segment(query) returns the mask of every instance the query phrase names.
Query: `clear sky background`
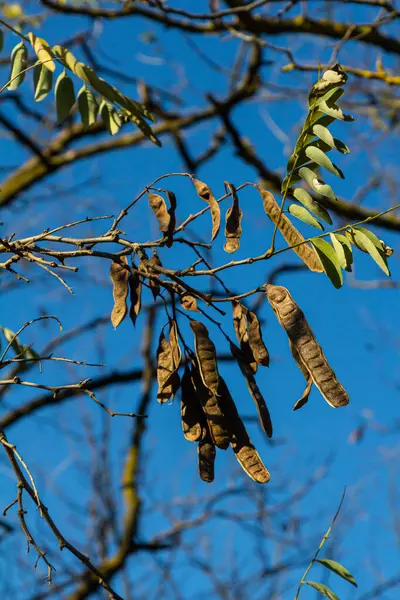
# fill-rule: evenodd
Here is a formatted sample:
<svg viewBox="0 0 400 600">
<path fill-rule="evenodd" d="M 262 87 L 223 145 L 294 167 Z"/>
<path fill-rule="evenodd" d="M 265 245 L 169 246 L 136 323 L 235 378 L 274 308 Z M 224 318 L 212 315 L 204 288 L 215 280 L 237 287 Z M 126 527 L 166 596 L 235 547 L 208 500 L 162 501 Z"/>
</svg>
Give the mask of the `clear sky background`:
<svg viewBox="0 0 400 600">
<path fill-rule="evenodd" d="M 303 379 L 291 356 L 286 337 L 267 303 L 262 306 L 263 335 L 272 357 L 270 369 L 260 368 L 256 379 L 270 407 L 277 444 L 269 444 L 256 423 L 247 424 L 252 438 L 272 474 L 268 502 L 276 502 L 304 484 L 319 467 L 328 463 L 325 475 L 295 509 L 307 519 L 306 532 L 314 542 L 324 533 L 346 487 L 347 493 L 341 518 L 334 534 L 334 557 L 351 569 L 359 584 L 359 591 L 331 577 L 330 584 L 342 600 L 360 598 L 380 580 L 397 575 L 400 556 L 398 531 L 399 507 L 397 496 L 400 447 L 396 427 L 399 417 L 399 289 L 363 289 L 356 282 L 385 280 L 385 276 L 370 258 L 356 251 L 354 275 L 347 277 L 342 290 L 335 290 L 325 276 L 304 272 L 282 275 L 277 282 L 288 287 L 306 315 L 329 360 L 352 399 L 348 407 L 333 411 L 314 388 L 307 406 L 295 413 L 291 408 L 303 391 Z M 170 140 L 164 140 L 162 150 L 150 145 L 97 157 L 67 168 L 23 195 L 8 209 L 1 210 L 1 235 L 29 235 L 82 217 L 116 213 L 153 180 L 164 173 L 185 170 Z M 84 470 L 78 471 L 89 452 L 84 439 L 85 423 L 90 420 L 96 434 L 101 435 L 105 414 L 84 397 L 47 410 L 9 429 L 8 436 L 31 465 L 46 503 L 65 530 L 79 543 L 87 501 Z M 101 36 L 94 48 L 104 63 L 163 87 L 170 87 L 186 102 L 202 107 L 206 91 L 222 97 L 227 91 L 223 76 L 203 62 L 183 37 L 135 18 L 97 24 Z M 160 408 L 155 397 L 149 414 L 144 477 L 148 485 L 144 503 L 173 504 L 179 498 L 199 493 L 198 506 L 211 494 L 242 481 L 232 451 L 217 454 L 215 482 L 210 486 L 198 481 L 196 448 L 185 441 L 181 433 L 178 402 Z M 0 324 L 16 331 L 23 323 L 42 314 L 56 314 L 67 331 L 94 318 L 110 313 L 112 298 L 107 262 L 80 260 L 80 272 L 67 278 L 75 293 L 74 297 L 43 271 L 28 269 L 32 283 L 9 286 L 10 274 L 0 278 Z M 249 138 L 270 169 L 282 171 L 295 141 L 307 104 L 296 92 L 310 88 L 313 75 L 279 72 L 285 58 L 271 51 L 264 100 L 245 104 L 232 114 L 242 134 Z M 382 168 L 396 183 L 399 147 L 398 131 L 373 131 L 368 116 L 351 107 L 347 110 L 357 117 L 356 123 L 333 124 L 332 131 L 354 151 L 334 158 L 346 177 L 345 181 L 326 176 L 338 195 L 350 200 Z M 110 323 L 62 348 L 61 355 L 89 362 L 107 362 L 107 370 L 123 371 L 141 364 L 140 349 L 144 318 L 141 314 L 135 331 L 127 319 L 115 332 Z M 249 187 L 239 194 L 244 216 L 239 259 L 266 251 L 273 231 L 257 192 Z M 254 171 L 239 161 L 229 145 L 196 174 L 211 186 L 216 197 L 222 195 L 224 179 L 237 185 L 257 179 Z M 205 532 L 212 536 L 213 557 L 224 565 L 233 547 L 249 573 L 257 556 L 248 534 L 220 520 Z M 297 262 L 293 253 L 284 253 L 269 263 L 226 271 L 225 285 L 239 293 L 260 285 L 274 266 Z M 157 225 L 144 199 L 122 224 L 130 239 L 143 241 L 157 237 Z M 42 374 L 33 369 L 28 376 L 34 381 L 57 384 L 100 375 L 101 369 L 45 365 Z M 47 20 L 41 34 L 51 43 L 58 43 L 91 26 L 85 19 L 54 16 Z M 316 63 L 329 60 L 332 50 L 324 41 L 299 36 L 290 38 L 297 60 Z M 242 415 L 255 417 L 255 409 L 237 368 L 224 363 L 220 366 Z M 141 389 L 135 383 L 99 392 L 98 397 L 114 410 L 133 411 Z M 177 194 L 179 221 L 202 207 L 188 180 L 172 176 L 166 185 Z M 122 419 L 110 421 L 112 476 L 117 482 L 130 427 Z M 195 38 L 196 45 L 222 66 L 230 69 L 238 41 Z M 182 567 L 177 576 L 183 598 L 195 598 L 203 590 L 215 597 L 206 577 Z M 380 187 L 370 192 L 363 203 L 380 211 L 399 202 L 397 185 L 387 186 L 387 176 Z M 33 343 L 38 353 L 57 331 L 55 323 L 35 324 L 22 335 L 23 343 Z M 355 52 L 355 45 L 347 43 L 339 54 L 342 64 L 373 66 L 378 55 L 375 49 Z M 28 155 L 4 135 L 0 138 L 1 168 L 20 164 Z M 187 139 L 196 155 L 206 148 L 216 123 L 208 123 L 187 131 Z M 8 504 L 15 495 L 13 475 L 3 457 L 0 462 L 0 506 Z M 173 267 L 194 260 L 188 249 L 174 248 L 160 252 L 164 266 Z M 2 398 L 1 413 L 36 396 L 29 390 L 12 389 Z M 393 281 L 400 280 L 399 243 L 395 235 L 375 230 L 396 251 L 390 261 Z M 147 515 L 142 537 L 149 537 L 165 527 L 162 508 Z M 24 539 L 19 531 L 2 543 L 1 552 L 24 552 Z M 225 261 L 222 231 L 208 257 L 216 265 Z M 83 513 L 72 522 L 69 509 L 56 501 L 60 489 Z M 369 21 L 374 11 L 348 7 L 348 21 Z M 207 240 L 211 230 L 208 213 L 190 229 Z M 282 592 L 282 600 L 293 597 L 293 586 L 302 574 L 292 573 Z M 26 587 L 17 598 L 28 598 L 34 557 L 27 557 Z M 294 89 L 291 101 L 282 101 L 275 87 L 278 83 Z M 368 428 L 360 443 L 352 443 L 351 433 L 367 420 Z M 230 351 L 215 327 L 209 330 L 221 353 Z M 106 230 L 102 221 L 79 228 L 81 234 Z M 9 560 L 1 559 L 0 579 L 13 572 Z M 142 556 L 135 565 L 140 591 L 147 586 L 141 579 Z M 231 336 L 233 332 L 229 306 L 222 322 Z M 185 0 L 185 9 L 200 11 L 200 2 Z M 119 84 L 122 91 L 136 98 L 135 86 Z M 399 598 L 399 587 L 381 596 L 387 600 Z M 143 32 L 151 32 L 157 40 L 150 44 L 143 41 Z M 12 116 L 11 104 L 1 101 L 0 109 Z M 7 34 L 5 53 L 17 42 Z M 31 82 L 26 80 L 24 95 L 31 100 Z M 243 509 L 240 498 L 229 505 L 232 510 Z M 284 36 L 272 40 L 277 46 L 288 43 Z M 312 590 L 303 590 L 303 599 L 316 597 Z M 390 26 L 391 36 L 400 35 L 399 26 Z M 301 230 L 308 236 L 316 233 L 305 225 Z M 316 570 L 311 579 L 322 580 L 323 573 Z M 350 78 L 348 85 L 357 90 L 358 81 Z M 250 597 L 265 598 L 259 588 Z M 164 316 L 158 320 L 156 336 L 164 322 Z M 17 514 L 10 514 L 9 521 L 17 523 Z M 52 98 L 42 103 L 52 110 Z M 62 437 L 60 429 L 75 436 Z M 163 597 L 174 597 L 167 588 Z M 184 325 L 188 342 L 192 336 Z"/>
</svg>

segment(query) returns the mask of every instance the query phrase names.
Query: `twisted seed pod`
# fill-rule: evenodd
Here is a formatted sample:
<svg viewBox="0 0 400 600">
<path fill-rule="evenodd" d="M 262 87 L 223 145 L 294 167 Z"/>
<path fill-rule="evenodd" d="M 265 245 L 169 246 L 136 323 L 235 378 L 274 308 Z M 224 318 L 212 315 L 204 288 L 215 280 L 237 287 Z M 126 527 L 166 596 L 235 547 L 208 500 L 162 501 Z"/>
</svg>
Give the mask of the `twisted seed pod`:
<svg viewBox="0 0 400 600">
<path fill-rule="evenodd" d="M 252 311 L 248 311 L 246 315 L 247 319 L 247 327 L 249 344 L 252 351 L 254 357 L 257 363 L 264 366 L 269 366 L 270 359 L 268 351 L 263 341 L 259 322 L 256 316 Z"/>
<path fill-rule="evenodd" d="M 208 429 L 205 417 L 198 399 L 195 387 L 193 383 L 191 371 L 187 365 L 181 382 L 181 418 L 184 437 L 189 441 L 193 442 L 197 442 L 202 439 L 205 439 Z"/>
<path fill-rule="evenodd" d="M 228 423 L 222 408 L 219 396 L 212 393 L 204 384 L 197 364 L 193 369 L 192 373 L 192 377 L 196 393 L 207 421 L 208 427 L 213 442 L 219 449 L 227 449 L 229 445 L 231 434 Z"/>
<path fill-rule="evenodd" d="M 231 343 L 231 353 L 235 358 L 244 377 L 250 394 L 256 406 L 261 426 L 269 438 L 271 438 L 273 434 L 273 427 L 269 411 L 265 401 L 257 385 L 251 368 L 245 360 L 241 351 L 237 346 Z"/>
<path fill-rule="evenodd" d="M 161 331 L 157 352 L 157 369 L 158 391 L 157 398 L 160 403 L 164 403 L 176 394 L 180 384 L 178 372 L 181 360 L 181 352 L 177 338 L 176 321 L 170 321 L 169 342 L 165 337 L 164 330 Z"/>
<path fill-rule="evenodd" d="M 200 198 L 209 204 L 212 221 L 212 230 L 211 243 L 216 237 L 220 229 L 220 222 L 221 218 L 220 213 L 220 209 L 219 205 L 211 191 L 208 185 L 195 178 L 191 177 L 192 181 Z"/>
<path fill-rule="evenodd" d="M 209 337 L 207 327 L 202 323 L 191 319 L 190 325 L 195 337 L 195 349 L 200 371 L 201 377 L 204 384 L 213 394 L 217 394 L 219 377 L 217 365 L 215 346 Z"/>
<path fill-rule="evenodd" d="M 244 360 L 248 363 L 253 373 L 257 372 L 258 364 L 254 357 L 252 350 L 250 346 L 247 325 L 247 320 L 246 316 L 247 310 L 243 305 L 236 301 L 232 301 L 233 315 L 233 322 L 236 335 L 240 345 Z"/>
<path fill-rule="evenodd" d="M 189 294 L 185 293 L 184 295 L 180 296 L 181 305 L 184 310 L 200 312 L 197 306 L 197 302 L 195 297 Z"/>
<path fill-rule="evenodd" d="M 256 186 L 262 197 L 265 212 L 274 224 L 278 224 L 278 228 L 281 232 L 288 245 L 291 246 L 304 242 L 304 238 L 299 231 L 295 228 L 291 222 L 280 210 L 279 206 L 270 192 L 261 188 Z M 299 256 L 310 270 L 316 272 L 323 272 L 323 268 L 315 249 L 304 243 L 300 246 L 293 248 L 294 252 Z"/>
<path fill-rule="evenodd" d="M 128 283 L 130 275 L 130 270 L 114 260 L 110 267 L 110 277 L 113 284 L 113 294 L 114 304 L 111 315 L 111 321 L 114 328 L 117 328 L 124 318 L 127 312 L 127 307 L 126 302 L 129 287 Z M 127 264 L 127 257 L 122 255 L 121 260 L 124 264 Z"/>
<path fill-rule="evenodd" d="M 229 421 L 232 432 L 231 439 L 231 446 L 240 465 L 249 477 L 258 483 L 265 483 L 269 481 L 270 475 L 267 469 L 264 465 L 258 453 L 254 447 L 250 439 L 246 429 L 239 415 L 235 404 L 224 380 L 220 377 L 220 393 L 224 410 Z"/>
<path fill-rule="evenodd" d="M 289 344 L 292 354 L 294 358 L 306 381 L 306 387 L 300 399 L 296 401 L 293 410 L 298 410 L 307 403 L 313 382 L 312 378 L 306 367 L 304 365 L 300 358 L 299 354 L 292 342 L 289 339 Z"/>
<path fill-rule="evenodd" d="M 170 218 L 168 226 L 166 233 L 166 246 L 171 248 L 173 241 L 173 234 L 175 229 L 176 223 L 176 217 L 175 213 L 177 204 L 175 194 L 168 190 L 165 192 L 168 198 L 170 205 L 168 212 Z"/>
<path fill-rule="evenodd" d="M 156 279 L 160 275 L 152 269 L 152 265 L 162 266 L 161 262 L 157 253 L 154 250 L 154 255 L 149 259 L 145 259 L 141 261 L 139 265 L 139 269 L 142 273 L 147 274 L 152 274 L 154 277 L 149 278 L 148 282 L 154 299 L 160 294 L 160 286 Z"/>
<path fill-rule="evenodd" d="M 204 481 L 208 483 L 214 481 L 214 465 L 216 453 L 215 446 L 209 437 L 204 440 L 200 441 L 198 445 L 198 465 L 200 478 Z"/>
<path fill-rule="evenodd" d="M 131 304 L 130 309 L 130 317 L 132 321 L 134 326 L 135 326 L 137 318 L 139 314 L 141 307 L 141 296 L 142 286 L 139 273 L 136 270 L 132 270 L 131 276 L 129 281 L 130 295 L 130 300 Z"/>
<path fill-rule="evenodd" d="M 322 349 L 318 343 L 303 313 L 294 301 L 286 288 L 270 284 L 266 285 L 266 295 L 280 323 L 285 330 L 302 363 L 307 370 L 315 384 L 328 404 L 335 408 L 349 404 L 349 396 L 337 379 L 335 374 L 328 363 Z"/>
<path fill-rule="evenodd" d="M 149 193 L 148 198 L 149 204 L 155 215 L 159 223 L 159 231 L 165 234 L 168 230 L 170 222 L 170 216 L 168 212 L 166 203 L 164 199 L 159 194 Z"/>
<path fill-rule="evenodd" d="M 229 253 L 233 253 L 240 248 L 240 238 L 242 234 L 241 222 L 243 216 L 243 212 L 239 207 L 239 202 L 235 187 L 230 182 L 225 182 L 225 184 L 228 188 L 232 197 L 232 206 L 227 211 L 225 219 L 225 233 L 226 241 L 224 246 L 224 250 Z"/>
</svg>

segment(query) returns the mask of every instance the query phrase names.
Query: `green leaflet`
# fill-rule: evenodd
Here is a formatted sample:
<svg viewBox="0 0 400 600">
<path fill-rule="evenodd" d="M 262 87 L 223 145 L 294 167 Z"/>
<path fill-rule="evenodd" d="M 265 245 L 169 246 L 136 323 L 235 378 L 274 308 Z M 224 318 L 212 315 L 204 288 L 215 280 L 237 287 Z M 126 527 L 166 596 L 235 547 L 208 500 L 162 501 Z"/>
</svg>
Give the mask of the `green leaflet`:
<svg viewBox="0 0 400 600">
<path fill-rule="evenodd" d="M 356 244 L 364 247 L 366 252 L 371 256 L 376 263 L 384 272 L 388 276 L 390 276 L 390 272 L 387 263 L 387 259 L 384 253 L 382 245 L 378 246 L 372 241 L 370 235 L 372 233 L 366 230 L 362 231 L 354 228 L 353 230 L 354 237 Z"/>
<path fill-rule="evenodd" d="M 354 578 L 350 572 L 342 565 L 334 560 L 328 559 L 317 559 L 317 563 L 318 562 L 344 579 L 356 587 L 358 587 L 356 582 Z"/>
<path fill-rule="evenodd" d="M 319 222 L 314 216 L 310 214 L 306 208 L 299 206 L 295 204 L 291 204 L 288 209 L 290 214 L 291 214 L 303 222 L 309 225 L 317 228 L 321 230 L 324 230 L 323 226 Z"/>
<path fill-rule="evenodd" d="M 306 581 L 305 583 L 311 587 L 316 590 L 322 595 L 330 600 L 340 600 L 338 596 L 324 584 L 311 581 Z"/>
<path fill-rule="evenodd" d="M 335 288 L 339 289 L 343 284 L 343 276 L 339 260 L 335 251 L 329 243 L 323 239 L 319 238 L 311 239 L 311 242 L 317 252 L 323 266 L 325 272 Z"/>
<path fill-rule="evenodd" d="M 328 171 L 334 174 L 343 179 L 345 178 L 341 170 L 336 166 L 331 161 L 322 150 L 317 147 L 310 145 L 305 149 L 305 153 L 308 158 L 324 168 Z"/>
<path fill-rule="evenodd" d="M 345 114 L 335 102 L 343 95 L 343 89 L 333 90 L 334 94 L 329 95 L 329 93 L 327 94 L 328 98 L 318 101 L 318 109 L 330 116 L 336 119 L 350 122 L 355 121 L 355 118 L 350 115 Z"/>
<path fill-rule="evenodd" d="M 312 131 L 315 135 L 319 137 L 326 145 L 333 149 L 333 148 L 344 154 L 350 153 L 348 146 L 336 138 L 334 138 L 330 132 L 326 127 L 319 123 L 318 123 L 313 126 Z"/>
<path fill-rule="evenodd" d="M 329 224 L 332 224 L 332 220 L 327 210 L 323 207 L 315 200 L 311 196 L 307 191 L 301 188 L 296 188 L 293 192 L 293 196 L 310 211 L 316 215 L 316 216 Z"/>
<path fill-rule="evenodd" d="M 80 90 L 79 90 L 77 98 L 78 102 L 78 106 L 83 126 L 85 130 L 95 123 L 98 115 L 99 107 L 95 98 L 93 94 L 84 84 Z"/>
<path fill-rule="evenodd" d="M 106 127 L 111 135 L 115 135 L 119 130 L 121 126 L 121 120 L 118 114 L 113 107 L 113 106 L 104 100 L 103 100 L 100 106 L 99 113 L 100 111 L 101 116 Z"/>
<path fill-rule="evenodd" d="M 331 187 L 320 179 L 316 173 L 307 167 L 301 167 L 298 172 L 302 179 L 315 191 L 321 195 L 336 201 L 336 197 Z"/>
<path fill-rule="evenodd" d="M 51 50 L 47 41 L 42 38 L 38 37 L 33 33 L 29 31 L 28 36 L 33 49 L 41 63 L 46 65 L 46 66 L 50 71 L 54 72 L 56 67 L 54 62 L 53 57 Z"/>
<path fill-rule="evenodd" d="M 51 71 L 43 64 L 39 63 L 35 65 L 33 74 L 35 94 L 34 95 L 34 100 L 38 102 L 44 99 L 50 91 L 52 87 L 53 77 L 52 71 Z"/>
<path fill-rule="evenodd" d="M 11 61 L 10 82 L 7 88 L 12 91 L 18 88 L 24 80 L 26 72 L 22 72 L 26 68 L 27 64 L 28 51 L 24 43 L 22 41 L 13 48 L 11 55 Z"/>
<path fill-rule="evenodd" d="M 64 72 L 59 75 L 55 84 L 54 95 L 55 93 L 57 116 L 57 122 L 61 123 L 68 117 L 75 102 L 75 96 L 73 83 L 70 77 Z"/>
<path fill-rule="evenodd" d="M 330 233 L 331 242 L 338 258 L 341 267 L 346 270 L 351 272 L 351 264 L 353 263 L 353 259 L 351 245 L 345 236 L 338 234 L 334 234 Z"/>
</svg>

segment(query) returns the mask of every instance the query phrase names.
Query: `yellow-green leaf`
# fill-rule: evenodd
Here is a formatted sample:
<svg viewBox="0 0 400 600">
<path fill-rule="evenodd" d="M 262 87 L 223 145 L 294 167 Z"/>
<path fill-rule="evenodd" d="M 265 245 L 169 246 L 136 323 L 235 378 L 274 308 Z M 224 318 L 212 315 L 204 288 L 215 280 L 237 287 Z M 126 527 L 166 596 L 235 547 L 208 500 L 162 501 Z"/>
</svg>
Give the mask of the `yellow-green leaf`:
<svg viewBox="0 0 400 600">
<path fill-rule="evenodd" d="M 351 245 L 345 236 L 331 233 L 330 236 L 333 247 L 337 255 L 340 264 L 342 268 L 348 271 L 351 271 L 351 266 L 353 262 L 353 258 L 352 254 Z"/>
<path fill-rule="evenodd" d="M 332 283 L 338 290 L 343 284 L 343 276 L 339 260 L 335 251 L 331 245 L 323 239 L 319 238 L 311 239 L 311 242 L 317 252 L 323 266 L 325 272 Z"/>
<path fill-rule="evenodd" d="M 329 224 L 333 224 L 331 218 L 327 210 L 316 201 L 311 196 L 307 191 L 301 188 L 296 188 L 293 192 L 294 197 L 310 211 L 313 212 L 316 216 Z"/>
<path fill-rule="evenodd" d="M 34 95 L 34 100 L 38 102 L 44 99 L 50 91 L 52 87 L 53 77 L 52 72 L 43 64 L 39 63 L 35 65 L 33 74 L 35 94 Z"/>
<path fill-rule="evenodd" d="M 21 42 L 13 48 L 11 55 L 11 61 L 10 82 L 7 88 L 12 91 L 18 88 L 24 80 L 26 72 L 25 71 L 27 64 L 28 52 L 25 43 Z"/>
<path fill-rule="evenodd" d="M 317 228 L 321 230 L 324 229 L 321 223 L 312 215 L 309 212 L 305 207 L 299 206 L 295 204 L 291 204 L 289 207 L 289 213 L 296 217 L 296 218 L 309 225 Z"/>
<path fill-rule="evenodd" d="M 356 587 L 358 587 L 356 582 L 353 576 L 344 566 L 337 562 L 333 560 L 329 559 L 317 559 L 317 563 L 318 562 L 344 579 Z"/>
<path fill-rule="evenodd" d="M 103 121 L 106 127 L 111 135 L 115 135 L 119 130 L 121 126 L 121 121 L 119 116 L 113 107 L 107 102 L 103 100 L 100 106 L 99 112 L 100 112 Z"/>
<path fill-rule="evenodd" d="M 72 79 L 64 72 L 58 76 L 55 86 L 54 92 L 56 101 L 57 117 L 57 122 L 60 123 L 64 121 L 68 117 L 75 102 L 75 97 Z"/>
<path fill-rule="evenodd" d="M 80 90 L 77 97 L 79 110 L 82 122 L 85 130 L 89 127 L 96 122 L 97 117 L 99 109 L 97 102 L 92 92 L 84 85 Z"/>
<path fill-rule="evenodd" d="M 387 263 L 387 259 L 385 255 L 381 244 L 380 243 L 381 249 L 379 249 L 365 232 L 354 228 L 353 231 L 356 243 L 360 243 L 364 247 L 366 251 L 373 259 L 376 263 L 384 272 L 388 276 L 390 276 L 390 272 Z"/>
<path fill-rule="evenodd" d="M 334 174 L 343 179 L 345 178 L 341 170 L 335 165 L 332 162 L 326 154 L 320 149 L 315 146 L 311 145 L 305 149 L 305 153 L 308 158 L 322 167 L 333 174 Z"/>
<path fill-rule="evenodd" d="M 315 191 L 321 195 L 330 199 L 335 200 L 336 198 L 334 193 L 331 187 L 322 180 L 320 178 L 314 171 L 307 167 L 301 167 L 298 172 L 301 178 Z"/>
<path fill-rule="evenodd" d="M 43 39 L 38 37 L 33 33 L 29 31 L 28 37 L 35 52 L 39 60 L 43 64 L 45 64 L 47 69 L 53 72 L 55 71 L 55 64 L 53 60 L 53 56 L 49 44 Z"/>
<path fill-rule="evenodd" d="M 322 595 L 330 600 L 340 600 L 338 596 L 329 588 L 325 585 L 321 583 L 310 581 L 306 581 L 305 583 L 311 587 L 316 590 Z"/>
</svg>

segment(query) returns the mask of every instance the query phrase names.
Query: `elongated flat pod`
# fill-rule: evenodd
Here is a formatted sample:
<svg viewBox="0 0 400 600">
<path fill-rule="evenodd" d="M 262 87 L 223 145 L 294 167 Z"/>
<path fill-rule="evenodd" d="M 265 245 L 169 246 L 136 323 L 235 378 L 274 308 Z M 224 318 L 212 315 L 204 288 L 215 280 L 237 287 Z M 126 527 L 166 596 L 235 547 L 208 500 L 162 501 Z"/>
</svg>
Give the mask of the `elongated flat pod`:
<svg viewBox="0 0 400 600">
<path fill-rule="evenodd" d="M 158 278 L 159 274 L 151 268 L 153 265 L 162 266 L 160 259 L 157 253 L 155 251 L 153 256 L 149 259 L 145 259 L 140 262 L 139 266 L 139 270 L 144 274 L 152 274 L 154 277 L 148 278 L 148 282 L 154 299 L 160 294 L 160 286 L 156 278 Z"/>
<path fill-rule="evenodd" d="M 161 331 L 157 352 L 157 373 L 158 389 L 157 398 L 159 402 L 163 404 L 176 394 L 180 384 L 180 379 L 178 374 L 181 358 L 181 354 L 178 342 L 176 337 L 176 325 L 174 321 L 170 322 L 170 341 L 167 340 L 164 334 L 164 330 Z"/>
<path fill-rule="evenodd" d="M 220 222 L 221 218 L 220 213 L 220 207 L 208 185 L 195 178 L 192 177 L 192 181 L 200 198 L 206 202 L 210 206 L 210 210 L 212 221 L 212 230 L 211 243 L 216 237 L 220 229 Z"/>
<path fill-rule="evenodd" d="M 231 446 L 238 461 L 243 469 L 250 478 L 258 483 L 267 483 L 270 478 L 269 472 L 263 463 L 258 453 L 252 443 L 245 427 L 239 415 L 235 404 L 227 386 L 222 377 L 220 380 L 220 393 L 224 410 L 229 421 L 232 432 L 231 441 Z"/>
<path fill-rule="evenodd" d="M 199 442 L 198 447 L 198 465 L 200 478 L 204 481 L 208 483 L 212 482 L 214 479 L 214 466 L 216 454 L 215 446 L 208 436 L 206 439 Z"/>
<path fill-rule="evenodd" d="M 303 242 L 306 240 L 286 216 L 285 214 L 281 213 L 279 205 L 275 200 L 272 194 L 268 191 L 256 186 L 260 193 L 263 201 L 264 209 L 266 213 L 274 224 L 277 225 L 279 230 L 289 246 L 293 246 L 302 242 L 302 245 L 292 249 L 301 259 L 311 271 L 323 273 L 323 269 L 322 265 L 314 248 Z"/>
<path fill-rule="evenodd" d="M 114 304 L 111 315 L 111 321 L 114 328 L 117 328 L 127 314 L 127 307 L 126 300 L 128 295 L 129 287 L 130 270 L 119 263 L 113 260 L 110 267 L 110 277 L 113 284 L 113 294 Z M 124 264 L 127 264 L 127 257 L 122 255 L 121 260 Z"/>
<path fill-rule="evenodd" d="M 133 270 L 129 281 L 130 295 L 130 310 L 129 314 L 134 326 L 136 325 L 136 321 L 140 311 L 141 307 L 141 297 L 142 285 L 139 274 L 137 270 Z"/>
<path fill-rule="evenodd" d="M 266 295 L 280 323 L 284 329 L 298 354 L 301 361 L 324 398 L 331 407 L 340 407 L 349 404 L 349 396 L 337 379 L 313 333 L 303 313 L 294 301 L 287 289 L 282 286 L 267 284 L 266 289 Z"/>
<path fill-rule="evenodd" d="M 195 337 L 195 350 L 198 361 L 200 373 L 204 384 L 213 394 L 217 394 L 219 377 L 217 365 L 215 346 L 209 337 L 208 330 L 204 324 L 198 321 L 191 320 L 190 325 Z"/>
<path fill-rule="evenodd" d="M 253 373 L 257 372 L 258 364 L 256 361 L 249 343 L 248 324 L 246 315 L 248 312 L 247 308 L 237 301 L 232 301 L 233 317 L 233 323 L 236 335 L 243 355 L 243 359 L 248 363 Z"/>
<path fill-rule="evenodd" d="M 148 198 L 149 204 L 155 215 L 159 224 L 159 232 L 165 233 L 168 231 L 170 222 L 170 215 L 168 212 L 167 206 L 165 201 L 161 195 L 152 193 L 148 193 Z"/>
<path fill-rule="evenodd" d="M 250 366 L 248 364 L 244 359 L 240 349 L 231 342 L 231 353 L 235 358 L 244 377 L 250 394 L 256 406 L 261 426 L 269 438 L 271 438 L 273 434 L 273 428 L 270 414 L 266 402 L 259 389 Z"/>
<path fill-rule="evenodd" d="M 205 416 L 213 443 L 220 449 L 227 449 L 230 443 L 231 433 L 228 422 L 222 408 L 220 397 L 210 391 L 204 384 L 201 377 L 200 372 L 196 364 L 192 370 L 192 378 L 197 396 Z"/>
<path fill-rule="evenodd" d="M 268 351 L 263 340 L 260 325 L 257 317 L 252 311 L 247 311 L 246 317 L 247 321 L 248 341 L 254 357 L 257 363 L 264 366 L 269 366 L 270 359 Z"/>
<path fill-rule="evenodd" d="M 224 245 L 224 250 L 229 253 L 233 253 L 240 248 L 240 238 L 242 234 L 242 230 L 241 223 L 243 215 L 243 211 L 240 209 L 238 196 L 235 188 L 232 184 L 226 181 L 225 184 L 228 188 L 232 197 L 232 206 L 227 210 L 225 220 L 225 233 L 226 241 Z"/>
<path fill-rule="evenodd" d="M 184 436 L 188 441 L 195 442 L 205 439 L 208 429 L 204 413 L 203 413 L 192 378 L 191 372 L 188 366 L 186 366 L 181 383 L 181 419 L 183 432 Z"/>
</svg>

